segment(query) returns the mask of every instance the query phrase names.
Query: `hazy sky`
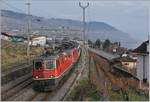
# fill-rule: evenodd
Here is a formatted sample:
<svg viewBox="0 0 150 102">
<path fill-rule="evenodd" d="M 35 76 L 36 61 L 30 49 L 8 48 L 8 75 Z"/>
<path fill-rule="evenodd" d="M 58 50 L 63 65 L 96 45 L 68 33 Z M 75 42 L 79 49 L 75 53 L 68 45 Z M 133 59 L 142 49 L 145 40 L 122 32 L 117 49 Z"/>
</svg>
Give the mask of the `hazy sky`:
<svg viewBox="0 0 150 102">
<path fill-rule="evenodd" d="M 89 21 L 96 21 L 105 22 L 125 32 L 130 34 L 132 37 L 138 40 L 146 40 L 148 37 L 149 11 L 148 3 L 149 5 L 150 3 L 148 0 L 137 0 L 129 0 L 131 1 L 123 0 L 112 0 L 114 1 L 108 0 L 89 0 L 90 5 L 86 10 L 86 20 Z M 31 8 L 31 12 L 33 15 L 40 16 L 48 18 L 64 18 L 78 20 L 82 20 L 82 13 L 81 9 L 78 5 L 79 1 L 77 0 L 29 0 L 32 3 Z M 27 7 L 25 4 L 28 0 L 2 0 L 2 9 L 6 9 L 15 11 L 20 12 L 27 12 Z M 83 0 L 80 2 L 84 5 L 87 1 Z"/>
</svg>

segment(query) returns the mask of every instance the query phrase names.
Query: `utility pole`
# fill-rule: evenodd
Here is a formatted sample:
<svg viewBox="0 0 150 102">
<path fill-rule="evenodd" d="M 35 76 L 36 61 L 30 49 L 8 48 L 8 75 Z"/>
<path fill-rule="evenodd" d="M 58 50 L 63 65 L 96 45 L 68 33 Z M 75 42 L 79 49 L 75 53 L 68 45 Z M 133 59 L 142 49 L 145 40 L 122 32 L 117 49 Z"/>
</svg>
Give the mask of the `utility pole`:
<svg viewBox="0 0 150 102">
<path fill-rule="evenodd" d="M 89 1 L 85 6 L 81 5 L 80 1 L 79 3 L 79 5 L 83 10 L 83 16 L 82 29 L 82 33 L 83 39 L 82 37 L 83 43 L 83 48 L 81 49 L 85 49 L 85 45 L 84 47 L 86 41 L 85 40 L 85 10 L 89 5 Z M 81 55 L 82 55 L 82 61 L 81 59 L 82 67 L 84 69 L 86 65 L 85 60 L 86 62 L 86 50 L 81 50 L 83 51 Z"/>
<path fill-rule="evenodd" d="M 54 43 L 53 48 L 54 52 L 55 50 L 55 40 L 56 38 L 54 34 L 54 39 L 53 37 L 54 41 L 53 45 Z"/>
<path fill-rule="evenodd" d="M 65 27 L 63 26 L 61 26 L 61 30 L 62 30 L 60 35 L 61 43 L 64 42 L 62 41 L 65 35 L 65 29 L 64 31 Z"/>
<path fill-rule="evenodd" d="M 27 60 L 29 65 L 30 63 L 30 44 L 29 46 L 30 40 L 30 23 L 31 25 L 30 16 L 30 7 L 31 3 L 27 2 L 29 3 L 26 3 L 26 4 L 28 8 L 28 20 L 27 31 L 28 29 L 27 38 L 28 42 L 27 43 L 27 53 L 26 51 L 27 55 Z"/>
<path fill-rule="evenodd" d="M 81 2 L 79 2 L 79 6 L 83 9 L 83 17 L 82 28 L 83 32 L 82 30 L 83 34 L 82 33 L 83 37 L 83 41 L 85 45 L 85 10 L 89 5 L 89 1 L 85 6 L 81 5 Z"/>
<path fill-rule="evenodd" d="M 53 40 L 53 46 L 52 44 L 53 48 L 53 51 L 55 51 L 55 41 L 56 43 L 55 39 L 56 41 L 56 36 L 57 30 L 54 31 L 56 32 L 54 32 L 52 40 Z"/>
</svg>

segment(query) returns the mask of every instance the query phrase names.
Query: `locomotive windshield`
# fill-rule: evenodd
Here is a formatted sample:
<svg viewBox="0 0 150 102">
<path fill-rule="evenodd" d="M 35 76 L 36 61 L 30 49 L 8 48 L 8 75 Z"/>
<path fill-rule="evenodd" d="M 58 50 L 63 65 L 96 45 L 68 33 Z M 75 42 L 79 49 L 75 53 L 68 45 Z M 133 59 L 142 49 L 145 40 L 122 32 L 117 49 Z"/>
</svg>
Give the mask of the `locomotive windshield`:
<svg viewBox="0 0 150 102">
<path fill-rule="evenodd" d="M 56 61 L 54 60 L 47 60 L 46 63 L 46 68 L 48 69 L 52 69 L 56 68 Z"/>
<path fill-rule="evenodd" d="M 42 62 L 35 62 L 34 64 L 34 68 L 38 70 L 39 69 L 42 67 Z"/>
</svg>

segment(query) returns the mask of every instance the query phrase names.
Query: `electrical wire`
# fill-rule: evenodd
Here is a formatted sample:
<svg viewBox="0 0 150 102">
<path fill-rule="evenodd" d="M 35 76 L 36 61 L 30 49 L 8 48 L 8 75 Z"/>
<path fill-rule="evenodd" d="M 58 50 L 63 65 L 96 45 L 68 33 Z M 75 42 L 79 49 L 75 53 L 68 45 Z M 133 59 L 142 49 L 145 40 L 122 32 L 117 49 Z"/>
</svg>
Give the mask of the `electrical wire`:
<svg viewBox="0 0 150 102">
<path fill-rule="evenodd" d="M 87 33 L 91 32 L 90 31 L 90 23 L 91 19 L 90 10 L 90 4 L 89 7 L 87 9 L 87 16 L 88 14 L 87 19 L 87 25 L 88 23 L 87 28 Z M 88 36 L 87 37 L 88 39 Z"/>
<path fill-rule="evenodd" d="M 7 2 L 5 1 L 7 0 L 3 1 L 5 0 L 1 0 L 1 2 L 11 8 L 20 12 L 25 12 L 23 10 L 12 5 Z"/>
</svg>

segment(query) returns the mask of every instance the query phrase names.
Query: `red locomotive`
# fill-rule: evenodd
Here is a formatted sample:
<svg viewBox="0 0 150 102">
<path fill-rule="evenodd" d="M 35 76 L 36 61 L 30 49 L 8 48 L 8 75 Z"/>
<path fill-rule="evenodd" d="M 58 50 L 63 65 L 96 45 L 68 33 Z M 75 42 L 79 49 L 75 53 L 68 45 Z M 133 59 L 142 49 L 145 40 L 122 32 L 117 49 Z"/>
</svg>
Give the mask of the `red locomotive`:
<svg viewBox="0 0 150 102">
<path fill-rule="evenodd" d="M 60 51 L 56 53 L 48 53 L 44 55 L 43 55 L 37 59 L 36 58 L 33 62 L 33 67 L 32 71 L 33 81 L 34 79 L 33 87 L 35 90 L 44 91 L 54 90 L 58 85 L 62 78 L 69 73 L 72 68 L 73 65 L 78 61 L 80 54 L 80 48 L 78 43 L 72 42 L 68 42 L 63 45 L 60 45 L 64 47 L 65 48 L 61 48 L 61 51 Z M 63 52 L 62 50 L 63 49 Z"/>
</svg>

